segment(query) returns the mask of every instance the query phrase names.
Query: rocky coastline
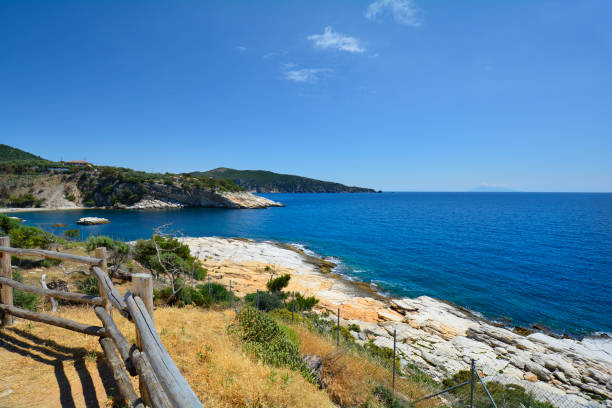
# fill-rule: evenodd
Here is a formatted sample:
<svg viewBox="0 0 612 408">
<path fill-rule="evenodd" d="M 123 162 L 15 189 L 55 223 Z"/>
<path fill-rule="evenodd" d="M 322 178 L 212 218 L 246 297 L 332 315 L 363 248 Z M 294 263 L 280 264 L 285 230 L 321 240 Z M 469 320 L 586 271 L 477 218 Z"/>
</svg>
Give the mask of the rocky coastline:
<svg viewBox="0 0 612 408">
<path fill-rule="evenodd" d="M 358 324 L 361 329 L 358 333 L 352 332 L 357 342 L 364 343 L 370 341 L 381 347 L 393 348 L 393 330 L 397 332 L 397 348 L 403 365 L 416 365 L 437 381 L 451 376 L 459 371 L 468 369 L 473 358 L 486 381 L 517 384 L 533 392 L 539 399 L 569 407 L 612 407 L 612 338 L 586 338 L 582 339 L 558 338 L 540 332 L 519 334 L 445 301 L 423 296 L 416 298 L 393 298 L 380 295 L 368 286 L 347 280 L 333 273 L 330 262 L 305 253 L 300 249 L 284 244 L 212 237 L 182 239 L 207 268 L 212 278 L 226 284 L 232 279 L 232 286 L 240 296 L 264 288 L 271 274 L 289 273 L 292 277 L 288 290 L 295 290 L 319 298 L 318 311 L 334 315 L 339 307 L 342 325 Z"/>
</svg>

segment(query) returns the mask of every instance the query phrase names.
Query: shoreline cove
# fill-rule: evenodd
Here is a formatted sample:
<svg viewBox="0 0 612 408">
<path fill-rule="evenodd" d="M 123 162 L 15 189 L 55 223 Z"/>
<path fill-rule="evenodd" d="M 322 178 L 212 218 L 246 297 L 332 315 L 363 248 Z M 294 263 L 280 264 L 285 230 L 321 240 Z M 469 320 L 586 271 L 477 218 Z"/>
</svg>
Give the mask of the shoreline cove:
<svg viewBox="0 0 612 408">
<path fill-rule="evenodd" d="M 488 320 L 481 315 L 447 301 L 425 296 L 414 298 L 398 298 L 379 291 L 370 284 L 346 277 L 337 271 L 341 263 L 336 257 L 322 258 L 302 244 L 286 244 L 273 241 L 256 241 L 243 238 L 185 237 L 181 239 L 208 270 L 212 280 L 225 284 L 232 280 L 232 287 L 240 297 L 264 287 L 271 275 L 289 273 L 292 277 L 287 290 L 319 298 L 316 310 L 329 312 L 335 316 L 339 307 L 341 325 L 358 324 L 362 331 L 358 333 L 351 332 L 360 344 L 370 341 L 381 347 L 393 348 L 393 329 L 397 330 L 397 348 L 402 366 L 414 364 L 438 381 L 451 376 L 459 371 L 468 369 L 472 357 L 487 380 L 518 384 L 532 390 L 539 399 L 560 398 L 570 406 L 612 407 L 612 338 L 606 334 L 599 336 L 592 335 L 579 339 L 554 337 L 542 332 L 534 332 L 525 336 L 510 330 L 500 323 Z M 590 397 L 586 393 L 603 395 L 609 399 L 602 403 Z"/>
</svg>

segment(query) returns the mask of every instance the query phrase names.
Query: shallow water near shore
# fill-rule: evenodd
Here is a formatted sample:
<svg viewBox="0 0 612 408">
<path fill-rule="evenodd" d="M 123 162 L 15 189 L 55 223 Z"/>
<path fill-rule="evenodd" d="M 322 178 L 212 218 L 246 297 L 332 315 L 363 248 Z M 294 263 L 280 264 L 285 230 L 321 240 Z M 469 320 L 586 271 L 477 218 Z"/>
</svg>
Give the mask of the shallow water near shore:
<svg viewBox="0 0 612 408">
<path fill-rule="evenodd" d="M 519 325 L 542 324 L 558 332 L 580 335 L 597 332 L 612 332 L 612 194 L 468 193 L 385 193 L 381 194 L 269 194 L 264 196 L 284 203 L 286 207 L 261 210 L 197 209 L 159 210 L 79 210 L 48 212 L 25 212 L 16 215 L 27 220 L 25 225 L 34 225 L 61 233 L 61 228 L 51 228 L 54 223 L 64 223 L 76 229 L 76 221 L 82 216 L 100 216 L 110 219 L 111 224 L 79 227 L 83 235 L 102 234 L 128 240 L 149 237 L 156 226 L 171 223 L 170 230 L 189 236 L 243 237 L 301 244 L 318 254 L 333 257 L 341 261 L 339 272 L 376 285 L 392 295 L 413 297 L 425 295 L 447 300 L 480 313 L 488 318 Z"/>
</svg>

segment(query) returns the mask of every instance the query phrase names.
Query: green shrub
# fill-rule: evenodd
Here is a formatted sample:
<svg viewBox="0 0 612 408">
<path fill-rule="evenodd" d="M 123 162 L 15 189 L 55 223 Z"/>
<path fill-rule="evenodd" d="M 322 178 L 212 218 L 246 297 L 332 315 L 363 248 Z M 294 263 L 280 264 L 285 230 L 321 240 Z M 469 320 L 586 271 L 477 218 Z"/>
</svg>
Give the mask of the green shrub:
<svg viewBox="0 0 612 408">
<path fill-rule="evenodd" d="M 17 196 L 11 195 L 8 200 L 9 205 L 12 207 L 30 207 L 39 204 L 39 206 L 43 202 L 38 199 L 31 193 L 27 193 Z"/>
<path fill-rule="evenodd" d="M 98 281 L 96 277 L 91 276 L 87 276 L 77 282 L 77 286 L 78 292 L 94 296 L 99 296 L 99 290 Z"/>
<path fill-rule="evenodd" d="M 522 407 L 537 408 L 554 408 L 554 405 L 536 400 L 532 394 L 527 392 L 523 387 L 515 384 L 510 384 L 504 385 L 497 382 L 487 382 L 486 385 L 491 395 L 500 408 L 518 408 Z M 489 404 L 489 400 L 483 387 L 477 381 L 474 393 L 474 406 L 485 406 Z M 457 373 L 451 378 L 443 381 L 443 387 L 449 387 L 464 382 L 470 379 L 470 371 L 463 371 Z M 462 387 L 452 392 L 461 402 L 468 403 L 470 396 L 470 387 Z"/>
<path fill-rule="evenodd" d="M 195 279 L 201 280 L 205 278 L 207 271 L 201 265 L 195 257 L 191 256 L 189 247 L 174 238 L 170 237 L 156 235 L 154 238 L 147 240 L 138 240 L 134 246 L 133 251 L 135 260 L 148 269 L 156 276 L 160 274 L 164 274 L 164 266 L 167 268 L 179 268 L 180 274 L 188 276 L 193 275 Z M 160 256 L 157 255 L 156 244 L 160 251 Z"/>
<path fill-rule="evenodd" d="M 384 366 L 388 368 L 393 368 L 393 350 L 389 348 L 377 346 L 372 340 L 364 345 L 364 348 L 370 355 L 378 360 Z M 396 354 L 396 367 L 399 371 L 400 366 L 401 367 L 399 358 Z"/>
<path fill-rule="evenodd" d="M 269 315 L 277 319 L 281 320 L 285 322 L 291 322 L 292 314 L 290 310 L 286 308 L 280 308 L 269 311 Z M 299 313 L 294 313 L 294 318 L 293 316 L 294 323 L 301 323 L 305 321 L 305 317 Z"/>
<path fill-rule="evenodd" d="M 373 395 L 382 403 L 384 407 L 389 408 L 402 408 L 405 406 L 394 396 L 393 392 L 383 385 L 379 385 L 374 388 Z"/>
<path fill-rule="evenodd" d="M 100 247 L 105 247 L 107 250 L 107 259 L 110 266 L 117 268 L 126 263 L 129 259 L 131 251 L 131 247 L 125 242 L 113 239 L 107 236 L 89 236 L 85 242 L 85 249 L 90 252 Z"/>
<path fill-rule="evenodd" d="M 72 229 L 68 230 L 65 230 L 64 233 L 64 237 L 69 240 L 74 241 L 75 241 L 80 238 L 80 230 L 78 229 Z"/>
<path fill-rule="evenodd" d="M 36 307 L 40 301 L 40 297 L 32 293 L 26 292 L 13 288 L 13 302 L 14 306 L 20 308 L 33 311 L 37 308 Z M 18 282 L 23 283 L 23 279 L 18 271 L 13 271 L 12 275 L 12 279 Z"/>
<path fill-rule="evenodd" d="M 357 333 L 361 332 L 360 326 L 356 324 L 353 323 L 348 326 L 348 330 L 351 331 L 357 332 Z"/>
<path fill-rule="evenodd" d="M 288 286 L 291 277 L 288 273 L 279 277 L 270 280 L 266 285 L 267 289 L 271 292 L 281 292 L 284 288 Z"/>
<path fill-rule="evenodd" d="M 284 366 L 300 372 L 308 381 L 315 383 L 316 381 L 313 374 L 303 362 L 296 341 L 297 335 L 291 330 L 280 325 L 269 315 L 252 307 L 247 306 L 237 315 L 236 320 L 230 327 L 230 331 L 236 335 L 244 344 L 246 350 L 250 352 L 267 364 L 278 367 Z"/>
<path fill-rule="evenodd" d="M 250 305 L 260 310 L 268 312 L 274 309 L 283 308 L 284 306 L 282 297 L 277 293 L 273 293 L 261 291 L 259 293 L 259 297 L 257 300 L 257 293 L 250 293 L 245 296 L 245 301 Z"/>
<path fill-rule="evenodd" d="M 69 194 L 65 196 L 66 199 L 73 202 L 77 199 L 76 198 L 73 194 Z"/>
<path fill-rule="evenodd" d="M 312 296 L 308 297 L 303 297 L 299 292 L 295 292 L 294 305 L 292 305 L 292 300 L 289 300 L 286 305 L 290 311 L 294 306 L 296 311 L 308 311 L 312 309 L 319 301 L 316 297 Z"/>
<path fill-rule="evenodd" d="M 1 214 L 0 215 L 0 232 L 4 235 L 9 234 L 11 230 L 19 228 L 21 226 L 21 222 L 19 220 L 11 218 L 8 216 Z"/>
<path fill-rule="evenodd" d="M 198 306 L 209 307 L 214 304 L 224 303 L 229 302 L 229 293 L 222 284 L 211 283 L 209 292 L 208 285 L 198 285 L 194 288 L 189 286 L 183 286 L 183 281 L 180 279 L 175 282 L 176 288 L 180 288 L 175 297 L 172 301 L 168 301 L 172 295 L 172 291 L 170 286 L 154 291 L 154 297 L 180 307 L 187 305 L 194 305 Z M 240 299 L 233 294 L 231 295 L 234 302 Z"/>
<path fill-rule="evenodd" d="M 20 227 L 11 229 L 9 234 L 12 247 L 23 248 L 40 248 L 47 249 L 55 240 L 53 235 L 39 228 L 29 226 L 25 227 L 21 226 Z"/>
</svg>

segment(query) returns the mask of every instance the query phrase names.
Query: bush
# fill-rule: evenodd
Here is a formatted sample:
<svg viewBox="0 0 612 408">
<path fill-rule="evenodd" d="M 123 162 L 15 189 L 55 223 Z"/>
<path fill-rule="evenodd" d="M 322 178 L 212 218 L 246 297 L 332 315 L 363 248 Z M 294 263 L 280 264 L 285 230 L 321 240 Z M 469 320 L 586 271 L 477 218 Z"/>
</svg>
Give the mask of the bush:
<svg viewBox="0 0 612 408">
<path fill-rule="evenodd" d="M 189 286 L 183 286 L 183 282 L 180 279 L 175 282 L 176 288 L 180 288 L 173 300 L 169 302 L 169 300 L 172 295 L 172 291 L 170 286 L 154 291 L 155 298 L 161 299 L 168 303 L 181 307 L 187 305 L 194 305 L 198 306 L 209 307 L 214 304 L 229 302 L 229 293 L 222 284 L 211 283 L 209 292 L 208 285 L 198 285 L 194 288 Z M 240 299 L 232 294 L 233 302 Z"/>
<path fill-rule="evenodd" d="M 65 230 L 64 233 L 64 237 L 69 240 L 75 241 L 80 238 L 80 230 L 78 229 L 71 229 L 69 230 Z"/>
<path fill-rule="evenodd" d="M 9 234 L 11 230 L 19 228 L 21 226 L 21 222 L 19 220 L 11 218 L 8 216 L 0 214 L 0 230 L 3 235 Z"/>
<path fill-rule="evenodd" d="M 246 350 L 250 352 L 267 364 L 278 367 L 286 367 L 300 372 L 304 378 L 312 383 L 316 382 L 314 375 L 303 362 L 296 342 L 297 335 L 291 330 L 278 324 L 274 319 L 265 313 L 247 305 L 237 316 L 236 320 L 230 327 L 230 331 L 234 333 L 244 344 Z"/>
<path fill-rule="evenodd" d="M 109 252 L 109 259 L 111 263 L 118 266 L 127 260 L 130 252 L 130 246 L 124 242 L 113 239 L 107 236 L 91 236 L 86 239 L 85 246 L 86 250 L 90 252 L 100 247 L 105 247 Z"/>
<path fill-rule="evenodd" d="M 354 323 L 348 326 L 348 330 L 351 331 L 357 332 L 357 333 L 361 332 L 360 326 Z"/>
<path fill-rule="evenodd" d="M 393 368 L 393 350 L 389 348 L 384 347 L 380 347 L 373 343 L 373 341 L 364 344 L 364 349 L 372 356 L 376 359 L 379 360 L 382 365 L 387 368 Z M 401 366 L 400 361 L 398 356 L 396 354 L 396 367 L 398 371 Z"/>
<path fill-rule="evenodd" d="M 82 293 L 94 296 L 99 296 L 99 290 L 98 281 L 96 277 L 88 276 L 83 279 L 77 282 L 77 287 L 79 292 Z"/>
<path fill-rule="evenodd" d="M 14 306 L 20 308 L 28 310 L 34 311 L 36 307 L 40 301 L 40 297 L 32 293 L 26 292 L 13 288 L 13 302 Z M 12 275 L 12 279 L 18 282 L 23 283 L 23 279 L 18 271 L 13 271 Z"/>
<path fill-rule="evenodd" d="M 147 240 L 138 240 L 134 246 L 133 251 L 135 260 L 148 269 L 156 276 L 165 273 L 163 266 L 167 268 L 180 268 L 181 274 L 189 276 L 193 275 L 195 279 L 201 280 L 205 278 L 207 271 L 203 268 L 195 257 L 191 256 L 189 247 L 174 238 L 156 235 L 154 238 Z M 160 251 L 160 258 L 162 258 L 162 264 L 160 264 L 155 246 L 156 243 Z"/>
<path fill-rule="evenodd" d="M 284 288 L 288 286 L 289 281 L 291 277 L 288 273 L 279 277 L 272 279 L 268 282 L 266 286 L 269 291 L 272 292 L 281 292 Z"/>
<path fill-rule="evenodd" d="M 399 400 L 395 398 L 393 392 L 383 385 L 379 385 L 374 388 L 373 395 L 382 403 L 384 407 L 389 408 L 402 408 L 404 407 Z"/>
<path fill-rule="evenodd" d="M 282 308 L 284 307 L 283 300 L 279 294 L 261 291 L 259 293 L 259 299 L 257 299 L 257 293 L 250 293 L 245 296 L 245 301 L 250 305 L 260 310 L 268 312 L 274 309 Z"/>
<path fill-rule="evenodd" d="M 15 196 L 11 195 L 8 200 L 9 205 L 12 207 L 30 207 L 35 205 L 39 206 L 43 202 L 38 199 L 31 193 L 21 194 L 23 195 Z"/>
<path fill-rule="evenodd" d="M 532 394 L 527 392 L 523 387 L 515 384 L 510 384 L 504 385 L 497 382 L 487 382 L 487 387 L 493 398 L 498 404 L 499 408 L 518 408 L 522 407 L 539 408 L 554 408 L 554 405 L 536 400 Z M 477 382 L 474 391 L 474 406 L 484 406 L 490 402 L 483 387 Z M 470 379 L 470 371 L 464 371 L 457 372 L 452 378 L 443 381 L 443 387 L 450 387 Z M 462 387 L 453 391 L 454 395 L 458 397 L 461 402 L 466 403 L 470 400 L 470 387 Z"/>
<path fill-rule="evenodd" d="M 294 305 L 292 305 L 292 300 L 288 301 L 286 305 L 288 310 L 292 310 L 293 307 L 295 307 L 295 311 L 308 311 L 312 309 L 319 301 L 316 297 L 312 296 L 308 297 L 303 297 L 299 292 L 295 292 Z"/>
<path fill-rule="evenodd" d="M 45 249 L 49 248 L 51 243 L 55 242 L 53 235 L 39 228 L 29 226 L 25 227 L 21 226 L 20 227 L 11 229 L 9 234 L 12 247 L 23 248 L 35 248 L 39 247 Z"/>
</svg>

